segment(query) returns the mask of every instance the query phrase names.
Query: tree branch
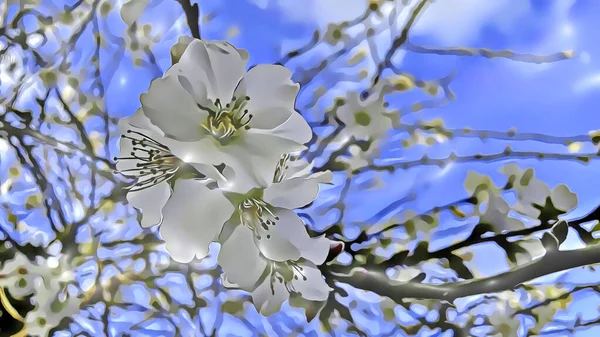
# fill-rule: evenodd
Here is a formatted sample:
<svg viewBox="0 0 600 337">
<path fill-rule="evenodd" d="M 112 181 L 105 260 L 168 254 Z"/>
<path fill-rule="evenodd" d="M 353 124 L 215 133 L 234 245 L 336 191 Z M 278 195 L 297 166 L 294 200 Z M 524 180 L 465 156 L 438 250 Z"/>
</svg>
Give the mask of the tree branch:
<svg viewBox="0 0 600 337">
<path fill-rule="evenodd" d="M 201 39 L 199 20 L 199 8 L 197 3 L 191 5 L 191 0 L 175 0 L 181 5 L 186 16 L 188 26 L 189 26 L 191 33 L 194 38 Z"/>
<path fill-rule="evenodd" d="M 458 56 L 482 56 L 489 59 L 498 58 L 504 58 L 520 62 L 540 64 L 545 63 L 551 63 L 572 58 L 574 53 L 571 51 L 560 52 L 548 55 L 542 56 L 531 54 L 522 54 L 514 52 L 510 50 L 500 50 L 496 51 L 485 48 L 450 47 L 440 48 L 442 47 L 425 47 L 407 43 L 406 45 L 406 49 L 413 52 L 424 54 L 449 55 Z"/>
<path fill-rule="evenodd" d="M 353 271 L 349 274 L 342 274 L 326 270 L 326 274 L 337 281 L 346 283 L 357 288 L 370 291 L 389 298 L 397 302 L 401 301 L 405 298 L 433 299 L 451 302 L 458 298 L 488 293 L 499 292 L 513 289 L 520 284 L 557 272 L 564 271 L 574 268 L 593 264 L 600 263 L 600 244 L 579 250 L 565 251 L 549 251 L 541 258 L 502 274 L 482 279 L 441 285 L 413 283 L 402 283 L 391 280 L 383 273 L 372 272 L 361 268 Z"/>
</svg>

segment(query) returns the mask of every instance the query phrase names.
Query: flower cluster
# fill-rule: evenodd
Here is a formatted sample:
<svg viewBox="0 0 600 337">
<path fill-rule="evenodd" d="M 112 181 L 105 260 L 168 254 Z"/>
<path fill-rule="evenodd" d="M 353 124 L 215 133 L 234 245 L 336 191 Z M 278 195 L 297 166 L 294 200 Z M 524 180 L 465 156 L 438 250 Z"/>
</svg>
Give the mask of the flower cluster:
<svg viewBox="0 0 600 337">
<path fill-rule="evenodd" d="M 143 227 L 160 225 L 160 233 L 172 258 L 182 263 L 207 256 L 210 244 L 215 241 L 221 244 L 218 261 L 223 270 L 223 285 L 251 292 L 257 309 L 264 314 L 276 313 L 292 292 L 311 300 L 325 300 L 330 290 L 317 267 L 325 261 L 333 243 L 324 237 L 310 237 L 302 220 L 293 210 L 310 204 L 317 196 L 320 183 L 331 183 L 331 172 L 312 173 L 312 165 L 297 156 L 312 137 L 312 130 L 295 108 L 295 100 L 300 86 L 291 80 L 291 72 L 279 65 L 258 65 L 246 71 L 247 53 L 226 42 L 210 42 L 194 39 L 188 44 L 178 60 L 162 77 L 152 81 L 147 93 L 141 94 L 141 108 L 132 116 L 119 121 L 121 157 L 116 158 L 118 172 L 136 181 L 128 187 L 127 199 L 132 206 L 141 210 Z"/>
<path fill-rule="evenodd" d="M 46 336 L 51 329 L 59 324 L 64 318 L 69 317 L 78 313 L 82 300 L 69 287 L 74 278 L 73 272 L 65 269 L 67 258 L 51 256 L 47 258 L 37 257 L 36 261 L 29 260 L 25 255 L 17 252 L 13 259 L 8 260 L 0 266 L 0 299 L 5 309 L 14 318 L 25 323 L 27 335 L 38 336 Z M 5 291 L 9 293 L 12 297 L 20 301 L 28 301 L 34 308 L 23 316 L 12 307 L 13 303 L 8 302 Z"/>
</svg>

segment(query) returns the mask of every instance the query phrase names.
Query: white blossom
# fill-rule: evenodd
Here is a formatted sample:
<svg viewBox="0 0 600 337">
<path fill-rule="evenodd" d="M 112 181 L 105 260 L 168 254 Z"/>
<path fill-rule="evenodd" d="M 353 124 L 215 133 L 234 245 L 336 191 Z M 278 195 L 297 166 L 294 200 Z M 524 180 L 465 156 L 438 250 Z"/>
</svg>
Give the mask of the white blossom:
<svg viewBox="0 0 600 337">
<path fill-rule="evenodd" d="M 23 254 L 17 253 L 13 259 L 4 263 L 0 270 L 0 286 L 8 291 L 13 298 L 22 298 L 30 296 L 34 309 L 26 314 L 24 318 L 27 334 L 34 336 L 46 336 L 49 331 L 60 323 L 64 318 L 77 314 L 80 310 L 81 298 L 68 287 L 74 280 L 73 272 L 68 267 L 68 263 L 65 256 L 58 257 L 52 256 L 45 258 L 37 257 L 36 261 L 31 261 Z"/>
<path fill-rule="evenodd" d="M 304 260 L 298 261 L 272 261 L 264 257 L 252 239 L 252 234 L 247 227 L 239 226 L 229 238 L 229 242 L 235 242 L 235 245 L 224 245 L 219 254 L 218 261 L 223 270 L 222 280 L 225 287 L 241 289 L 252 293 L 253 301 L 258 311 L 265 315 L 270 315 L 279 311 L 283 303 L 290 298 L 290 293 L 297 293 L 307 300 L 318 301 L 326 300 L 331 289 L 324 280 L 319 269 L 312 262 Z"/>
<path fill-rule="evenodd" d="M 305 206 L 310 203 L 317 197 L 319 190 L 319 183 L 331 183 L 331 172 L 319 172 L 311 175 L 312 165 L 302 161 L 294 160 L 290 161 L 290 155 L 283 155 L 276 168 L 272 183 L 252 190 L 247 194 L 235 193 L 237 187 L 241 185 L 240 190 L 245 190 L 243 179 L 240 181 L 233 170 L 226 168 L 223 173 L 229 188 L 223 188 L 225 194 L 237 208 L 237 216 L 232 217 L 228 223 L 227 229 L 222 233 L 220 241 L 225 246 L 236 244 L 227 237 L 238 227 L 245 227 L 251 230 L 247 233 L 253 237 L 262 254 L 270 260 L 279 261 L 296 260 L 301 257 L 305 258 L 316 264 L 322 264 L 326 257 L 329 249 L 329 241 L 325 237 L 311 238 L 307 232 L 304 222 L 293 210 Z"/>
<path fill-rule="evenodd" d="M 166 243 L 166 247 L 173 259 L 179 262 L 190 262 L 195 256 L 199 258 L 207 256 L 209 244 L 217 238 L 226 220 L 230 217 L 234 210 L 230 202 L 217 190 L 211 190 L 207 184 L 212 180 L 207 177 L 218 178 L 219 174 L 214 166 L 199 164 L 188 164 L 173 154 L 167 146 L 163 144 L 164 138 L 161 130 L 151 124 L 139 109 L 134 116 L 120 120 L 119 127 L 122 134 L 120 145 L 121 157 L 117 158 L 117 170 L 122 174 L 136 180 L 133 184 L 127 187 L 127 199 L 132 206 L 141 210 L 142 216 L 141 226 L 146 227 L 161 224 L 160 233 Z M 208 176 L 202 174 L 208 172 Z"/>
<path fill-rule="evenodd" d="M 303 145 L 312 138 L 311 128 L 294 107 L 299 85 L 291 80 L 291 72 L 281 65 L 257 65 L 246 72 L 247 53 L 238 50 L 228 42 L 193 40 L 187 47 L 178 62 L 171 67 L 163 77 L 152 81 L 148 92 L 141 95 L 142 109 L 151 122 L 166 135 L 165 142 L 175 155 L 189 163 L 200 163 L 217 165 L 224 163 L 235 171 L 237 175 L 245 175 L 248 180 L 258 186 L 267 184 L 272 177 L 275 165 L 282 154 L 303 150 Z"/>
<path fill-rule="evenodd" d="M 144 11 L 150 2 L 150 0 L 131 0 L 126 3 L 122 5 L 120 12 L 122 20 L 128 25 L 131 25 L 141 17 Z"/>
<path fill-rule="evenodd" d="M 345 124 L 344 135 L 351 136 L 358 140 L 368 140 L 375 139 L 386 134 L 388 130 L 392 127 L 392 119 L 385 114 L 385 105 L 383 99 L 377 95 L 372 95 L 363 101 L 357 92 L 350 93 L 345 102 L 337 111 L 337 115 L 341 121 Z"/>
<path fill-rule="evenodd" d="M 498 233 L 505 231 L 511 231 L 523 229 L 525 225 L 521 220 L 510 217 L 509 214 L 511 208 L 501 195 L 490 192 L 486 203 L 485 202 L 484 210 L 480 215 L 480 223 L 484 223 L 493 226 L 494 230 Z"/>
</svg>

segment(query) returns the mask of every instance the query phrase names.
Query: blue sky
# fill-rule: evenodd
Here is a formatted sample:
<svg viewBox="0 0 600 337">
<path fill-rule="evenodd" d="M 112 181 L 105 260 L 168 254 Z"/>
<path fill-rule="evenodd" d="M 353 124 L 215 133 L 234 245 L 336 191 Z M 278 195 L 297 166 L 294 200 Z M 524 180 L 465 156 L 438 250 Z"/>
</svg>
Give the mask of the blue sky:
<svg viewBox="0 0 600 337">
<path fill-rule="evenodd" d="M 600 129 L 600 49 L 595 32 L 600 29 L 595 13 L 600 12 L 600 2 L 592 0 L 519 1 L 515 0 L 437 0 L 420 19 L 410 35 L 413 44 L 442 47 L 459 46 L 510 49 L 520 53 L 548 54 L 574 49 L 576 58 L 548 65 L 525 64 L 503 59 L 427 55 L 400 51 L 397 65 L 425 81 L 443 77 L 453 71 L 457 74 L 451 85 L 458 98 L 446 106 L 408 117 L 426 119 L 442 117 L 450 129 L 466 127 L 503 131 L 513 127 L 522 132 L 534 132 L 560 136 L 574 136 Z M 362 13 L 365 0 L 208 0 L 200 2 L 201 13 L 217 13 L 212 21 L 201 26 L 203 39 L 227 39 L 239 48 L 247 49 L 251 55 L 250 64 L 278 62 L 284 52 L 307 43 L 315 27 L 323 28 L 330 22 L 352 19 Z M 460 199 L 467 194 L 462 186 L 468 171 L 475 170 L 501 180 L 498 168 L 507 162 L 454 164 L 444 171 L 431 167 L 420 167 L 391 174 L 376 174 L 386 183 L 383 189 L 365 192 L 354 186 L 349 196 L 345 221 L 349 223 L 370 219 L 389 203 L 416 189 L 420 198 L 404 207 L 422 211 Z M 188 34 L 184 16 L 178 4 L 171 0 L 153 1 L 139 22 L 150 24 L 164 39 L 152 48 L 161 68 L 134 67 L 132 58 L 115 48 L 101 52 L 104 71 L 102 79 L 106 87 L 107 112 L 113 117 L 132 115 L 139 106 L 139 95 L 147 90 L 149 83 L 170 65 L 169 50 L 180 34 Z M 552 187 L 563 182 L 578 194 L 581 205 L 568 216 L 577 216 L 590 210 L 600 202 L 598 173 L 600 164 L 593 161 L 590 165 L 553 161 L 518 160 L 519 166 L 535 168 L 536 176 Z M 494 153 L 502 151 L 507 142 L 469 139 L 449 142 L 429 150 L 420 149 L 401 151 L 391 141 L 384 152 L 386 157 L 417 158 L 425 151 L 433 156 L 443 156 L 454 150 L 459 154 Z M 365 83 L 335 83 L 340 71 L 351 71 L 335 65 L 314 79 L 314 85 L 333 85 L 328 95 L 312 109 L 302 110 L 309 120 L 328 107 L 332 97 L 354 90 L 364 89 Z M 473 262 L 482 276 L 493 275 L 508 267 L 505 257 L 482 248 Z M 313 64 L 331 50 L 322 48 L 289 64 L 292 69 Z M 596 312 L 600 299 L 589 296 L 569 308 L 571 312 Z M 115 11 L 108 19 L 105 28 L 115 35 L 123 37 L 125 25 Z M 566 151 L 561 147 L 530 142 L 512 147 L 516 150 Z M 355 322 L 375 336 L 390 328 L 389 324 L 373 327 L 373 322 L 356 315 Z M 331 221 L 331 214 L 319 215 L 314 208 L 309 211 L 318 229 Z M 597 273 L 576 271 L 567 276 L 578 282 L 598 278 Z M 389 45 L 390 37 L 387 31 L 375 40 L 382 54 Z M 391 107 L 414 103 L 415 96 L 407 95 L 391 101 Z M 92 38 L 88 38 L 78 46 L 80 55 L 90 55 Z M 327 204 L 329 196 L 337 194 L 340 185 L 320 194 L 320 202 Z M 566 248 L 575 248 L 582 245 L 571 235 Z M 239 35 L 228 38 L 227 33 L 233 25 L 239 29 Z M 298 101 L 299 105 L 311 100 L 307 89 Z M 234 335 L 243 334 L 243 328 L 230 322 Z M 249 313 L 248 320 L 261 325 L 256 314 Z M 591 329 L 576 336 L 592 336 L 599 332 Z M 265 328 L 267 333 L 280 335 L 286 331 Z M 391 210 L 386 216 L 391 219 L 403 208 Z M 363 305 L 372 309 L 380 307 L 363 299 Z M 211 315 L 204 312 L 203 317 L 210 321 Z M 440 231 L 451 224 L 441 223 Z M 82 56 L 80 67 L 84 65 L 86 57 Z"/>
</svg>

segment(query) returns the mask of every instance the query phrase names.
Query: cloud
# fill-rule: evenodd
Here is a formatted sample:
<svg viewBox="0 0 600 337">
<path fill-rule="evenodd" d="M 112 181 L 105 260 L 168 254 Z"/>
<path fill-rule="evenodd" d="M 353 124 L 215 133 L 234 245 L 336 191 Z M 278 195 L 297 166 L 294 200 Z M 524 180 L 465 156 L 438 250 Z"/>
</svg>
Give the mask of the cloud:
<svg viewBox="0 0 600 337">
<path fill-rule="evenodd" d="M 579 81 L 574 84 L 573 91 L 576 93 L 583 93 L 587 92 L 591 90 L 599 90 L 600 88 L 600 71 L 599 73 L 595 73 L 585 77 Z"/>
</svg>

